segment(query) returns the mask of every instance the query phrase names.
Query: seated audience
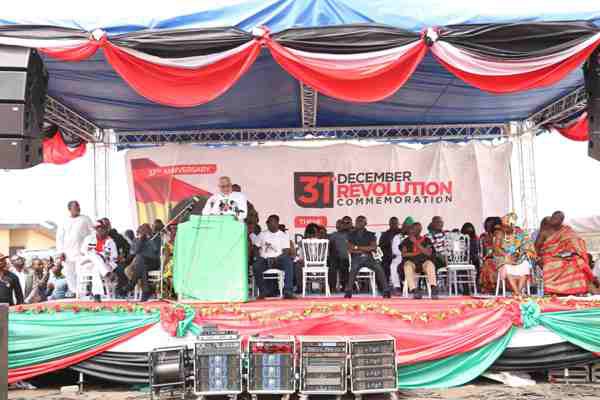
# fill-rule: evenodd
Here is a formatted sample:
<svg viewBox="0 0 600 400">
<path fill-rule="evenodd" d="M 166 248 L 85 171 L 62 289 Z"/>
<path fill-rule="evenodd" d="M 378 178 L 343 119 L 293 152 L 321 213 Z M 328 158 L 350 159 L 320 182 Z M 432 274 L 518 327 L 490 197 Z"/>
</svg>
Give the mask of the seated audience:
<svg viewBox="0 0 600 400">
<path fill-rule="evenodd" d="M 386 278 L 388 282 L 390 281 L 391 271 L 391 264 L 394 257 L 392 246 L 392 242 L 395 236 L 400 232 L 399 221 L 397 217 L 391 217 L 389 220 L 389 229 L 382 233 L 379 239 L 379 247 L 381 248 L 383 255 L 382 265 Z"/>
<path fill-rule="evenodd" d="M 11 306 L 25 303 L 22 292 L 18 277 L 9 270 L 7 261 L 9 257 L 0 253 L 0 303 L 5 303 Z"/>
<path fill-rule="evenodd" d="M 49 277 L 49 272 L 47 268 L 43 264 L 42 260 L 36 258 L 32 260 L 31 269 L 31 276 L 32 280 L 31 287 L 31 291 L 25 299 L 25 304 L 31 304 L 46 301 L 46 296 L 47 284 Z"/>
<path fill-rule="evenodd" d="M 128 243 L 129 244 L 130 252 L 130 254 L 132 250 L 134 245 L 135 237 L 135 233 L 130 229 L 129 229 L 124 232 L 123 236 Z"/>
<path fill-rule="evenodd" d="M 467 221 L 462 227 L 460 231 L 461 235 L 467 235 L 469 239 L 469 262 L 476 267 L 478 272 L 480 268 L 480 250 L 481 252 L 480 244 L 475 228 L 473 224 Z"/>
<path fill-rule="evenodd" d="M 543 269 L 544 287 L 544 292 L 548 294 L 567 295 L 585 294 L 589 292 L 591 283 L 597 281 L 590 268 L 585 241 L 575 233 L 572 228 L 564 224 L 564 214 L 558 211 L 553 214 L 548 222 L 540 231 L 537 243 L 539 251 L 539 260 Z"/>
<path fill-rule="evenodd" d="M 47 286 L 47 300 L 57 300 L 64 299 L 68 290 L 68 286 L 66 278 L 62 272 L 64 257 L 59 257 L 54 265 L 50 268 L 50 275 Z"/>
<path fill-rule="evenodd" d="M 20 286 L 22 290 L 24 298 L 27 298 L 31 292 L 32 289 L 33 279 L 31 272 L 25 268 L 25 258 L 18 256 L 14 256 L 10 259 L 12 267 L 10 270 L 19 280 Z"/>
<path fill-rule="evenodd" d="M 92 285 L 91 292 L 95 301 L 100 302 L 102 297 L 105 293 L 104 286 L 104 279 L 111 279 L 113 270 L 117 267 L 118 253 L 116 243 L 108 236 L 108 229 L 104 224 L 102 220 L 98 220 L 95 226 L 95 233 L 91 234 L 84 240 L 81 251 L 84 255 L 79 259 L 78 266 L 78 274 L 86 270 L 92 277 Z M 77 291 L 81 290 L 78 286 Z"/>
<path fill-rule="evenodd" d="M 513 213 L 508 213 L 502 220 L 502 225 L 494 233 L 494 256 L 496 265 L 498 265 L 501 278 L 507 280 L 514 296 L 520 296 L 522 293 L 531 274 L 531 265 L 530 261 L 536 258 L 534 246 L 527 233 L 516 225 L 517 216 Z"/>
<path fill-rule="evenodd" d="M 294 273 L 290 247 L 290 237 L 279 229 L 279 217 L 276 215 L 271 215 L 267 220 L 267 230 L 262 232 L 256 236 L 254 244 L 258 249 L 253 268 L 255 283 L 259 293 L 256 299 L 264 299 L 268 295 L 265 285 L 263 274 L 266 270 L 273 269 L 279 269 L 284 271 L 284 290 L 283 297 L 287 299 L 294 299 L 293 286 Z"/>
<path fill-rule="evenodd" d="M 428 238 L 421 235 L 422 227 L 421 223 L 415 222 L 411 227 L 407 238 L 400 244 L 403 262 L 403 269 L 409 293 L 411 293 L 415 299 L 419 299 L 423 296 L 418 286 L 416 274 L 420 274 L 424 273 L 427 277 L 428 282 L 431 287 L 431 293 L 432 299 L 438 298 L 436 270 L 434 262 L 434 250 L 432 241 Z"/>
<path fill-rule="evenodd" d="M 160 242 L 157 240 L 152 240 L 153 232 L 149 224 L 143 224 L 138 227 L 134 250 L 135 256 L 131 264 L 127 269 L 131 271 L 129 283 L 126 288 L 126 292 L 133 291 L 138 282 L 141 281 L 141 288 L 142 292 L 141 301 L 146 301 L 152 296 L 152 290 L 148 281 L 148 272 L 160 269 Z"/>
<path fill-rule="evenodd" d="M 305 228 L 304 234 L 303 234 L 302 239 L 298 244 L 298 253 L 296 258 L 295 263 L 296 268 L 294 269 L 295 275 L 295 279 L 296 293 L 302 293 L 303 288 L 302 285 L 303 281 L 302 279 L 304 263 L 304 253 L 302 245 L 302 240 L 307 239 L 320 239 L 320 226 L 314 223 L 309 223 Z"/>
<path fill-rule="evenodd" d="M 112 271 L 117 282 L 117 291 L 119 295 L 123 295 L 123 289 L 127 286 L 128 280 L 124 270 L 127 267 L 130 254 L 130 245 L 126 238 L 119 233 L 113 228 L 109 219 L 105 217 L 101 219 L 101 220 L 108 232 L 108 236 L 115 242 L 118 252 L 118 256 L 115 269 Z"/>
<path fill-rule="evenodd" d="M 479 275 L 480 290 L 484 293 L 495 293 L 498 271 L 499 267 L 496 263 L 494 256 L 494 230 L 501 225 L 501 219 L 498 217 L 487 217 L 484 223 L 484 232 L 480 237 L 481 256 L 482 260 Z"/>
<path fill-rule="evenodd" d="M 348 249 L 351 255 L 351 263 L 350 274 L 346 285 L 345 298 L 352 298 L 352 288 L 356 280 L 356 276 L 361 268 L 367 268 L 375 272 L 378 286 L 383 293 L 383 298 L 389 298 L 391 295 L 389 287 L 381 264 L 373 258 L 372 252 L 377 249 L 377 243 L 375 234 L 366 229 L 367 223 L 367 219 L 363 216 L 358 216 L 355 222 L 355 228 L 348 236 Z"/>
<path fill-rule="evenodd" d="M 329 274 L 329 284 L 331 293 L 335 293 L 338 292 L 338 282 L 341 290 L 345 287 L 348 277 L 350 267 L 348 247 L 348 236 L 352 227 L 352 221 L 350 217 L 346 216 L 336 222 L 336 232 L 334 232 L 329 235 L 330 243 L 330 252 L 331 258 L 330 262 L 331 268 Z"/>
<path fill-rule="evenodd" d="M 438 268 L 442 268 L 446 266 L 445 250 L 446 244 L 446 233 L 443 229 L 444 227 L 444 223 L 443 219 L 439 216 L 434 216 L 428 227 L 428 232 L 425 236 L 432 242 L 433 246 L 433 252 L 432 259 L 437 269 Z"/>
</svg>

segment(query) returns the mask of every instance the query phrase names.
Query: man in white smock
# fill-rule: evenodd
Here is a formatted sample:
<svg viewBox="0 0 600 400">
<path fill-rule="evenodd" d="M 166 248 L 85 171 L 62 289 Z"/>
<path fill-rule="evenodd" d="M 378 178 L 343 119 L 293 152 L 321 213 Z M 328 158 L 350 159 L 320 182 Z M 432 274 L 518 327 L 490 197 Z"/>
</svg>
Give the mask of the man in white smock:
<svg viewBox="0 0 600 400">
<path fill-rule="evenodd" d="M 68 204 L 69 216 L 57 230 L 56 241 L 56 246 L 58 254 L 64 254 L 65 258 L 63 272 L 67 281 L 68 286 L 70 293 L 75 293 L 77 280 L 76 266 L 79 258 L 83 255 L 81 248 L 85 238 L 95 230 L 91 219 L 87 216 L 81 214 L 80 206 L 77 201 L 70 201 Z"/>
<path fill-rule="evenodd" d="M 78 273 L 86 272 L 92 274 L 92 289 L 91 291 L 95 301 L 99 302 L 104 292 L 104 285 L 103 280 L 117 267 L 118 251 L 115 241 L 108 235 L 108 228 L 100 219 L 95 226 L 96 232 L 90 235 L 85 239 L 81 249 L 82 253 L 86 253 L 79 259 L 78 268 Z"/>
<path fill-rule="evenodd" d="M 232 187 L 231 178 L 224 176 L 219 178 L 219 182 L 218 187 L 219 191 L 211 196 L 207 201 L 202 212 L 203 215 L 233 215 L 238 219 L 242 221 L 247 217 L 247 200 L 245 195 L 239 192 L 233 192 Z"/>
</svg>

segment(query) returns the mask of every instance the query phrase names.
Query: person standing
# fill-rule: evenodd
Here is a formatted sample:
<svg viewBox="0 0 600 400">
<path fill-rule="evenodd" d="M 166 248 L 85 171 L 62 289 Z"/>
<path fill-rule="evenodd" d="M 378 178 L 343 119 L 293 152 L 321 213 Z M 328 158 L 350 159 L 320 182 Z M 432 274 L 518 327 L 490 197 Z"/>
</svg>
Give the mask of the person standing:
<svg viewBox="0 0 600 400">
<path fill-rule="evenodd" d="M 366 229 L 367 224 L 367 220 L 365 216 L 358 216 L 355 222 L 355 228 L 348 236 L 348 249 L 351 255 L 351 265 L 350 272 L 345 291 L 345 298 L 352 298 L 352 289 L 358 273 L 361 268 L 366 267 L 376 274 L 377 283 L 385 298 L 390 298 L 391 294 L 389 288 L 383 269 L 380 263 L 374 259 L 372 254 L 377 248 L 377 243 L 375 234 Z"/>
<path fill-rule="evenodd" d="M 57 230 L 56 241 L 56 247 L 59 254 L 64 254 L 65 258 L 64 267 L 64 272 L 70 292 L 73 293 L 76 291 L 77 277 L 76 267 L 78 260 L 83 254 L 81 250 L 83 242 L 94 230 L 94 226 L 91 219 L 87 216 L 81 214 L 80 204 L 76 201 L 69 201 L 68 206 L 69 216 Z"/>
<path fill-rule="evenodd" d="M 18 256 L 13 256 L 10 261 L 11 261 L 12 268 L 9 270 L 19 279 L 19 283 L 25 298 L 28 297 L 32 289 L 33 280 L 31 274 L 25 267 L 25 258 Z"/>
<path fill-rule="evenodd" d="M 6 303 L 11 306 L 25 303 L 22 292 L 18 277 L 8 270 L 8 265 L 7 261 L 8 257 L 0 253 L 0 303 Z"/>
<path fill-rule="evenodd" d="M 331 266 L 330 273 L 328 274 L 330 290 L 332 294 L 338 291 L 338 281 L 343 289 L 344 288 L 348 279 L 348 275 L 350 266 L 348 247 L 348 235 L 352 226 L 352 221 L 350 217 L 346 216 L 336 222 L 336 232 L 334 232 L 329 235 L 330 242 Z"/>
<path fill-rule="evenodd" d="M 383 255 L 382 265 L 386 278 L 388 282 L 390 281 L 391 271 L 390 267 L 394 256 L 392 249 L 392 243 L 395 236 L 400 232 L 399 221 L 397 217 L 391 217 L 389 220 L 389 229 L 381 234 L 379 241 L 379 247 L 381 248 Z"/>
<path fill-rule="evenodd" d="M 267 230 L 260 233 L 255 239 L 254 244 L 258 249 L 253 268 L 255 283 L 258 290 L 258 294 L 257 299 L 263 299 L 268 297 L 263 275 L 266 270 L 273 269 L 278 269 L 284 271 L 284 280 L 283 297 L 287 299 L 294 299 L 293 288 L 294 273 L 293 262 L 291 255 L 289 235 L 279 229 L 279 217 L 276 215 L 270 215 L 267 220 Z"/>
<path fill-rule="evenodd" d="M 437 290 L 437 278 L 433 255 L 434 253 L 433 242 L 427 237 L 421 235 L 422 227 L 419 222 L 414 222 L 409 230 L 409 236 L 400 244 L 403 262 L 403 269 L 408 290 L 412 294 L 415 299 L 420 299 L 422 295 L 418 287 L 418 283 L 416 277 L 416 273 L 424 273 L 427 277 L 428 282 L 431 288 L 431 295 L 432 299 L 437 299 L 438 295 Z"/>
<path fill-rule="evenodd" d="M 246 197 L 242 192 L 233 192 L 231 180 L 228 176 L 219 177 L 218 192 L 209 197 L 204 207 L 202 214 L 205 215 L 233 215 L 239 220 L 243 220 L 246 218 L 248 210 L 248 205 Z"/>
</svg>

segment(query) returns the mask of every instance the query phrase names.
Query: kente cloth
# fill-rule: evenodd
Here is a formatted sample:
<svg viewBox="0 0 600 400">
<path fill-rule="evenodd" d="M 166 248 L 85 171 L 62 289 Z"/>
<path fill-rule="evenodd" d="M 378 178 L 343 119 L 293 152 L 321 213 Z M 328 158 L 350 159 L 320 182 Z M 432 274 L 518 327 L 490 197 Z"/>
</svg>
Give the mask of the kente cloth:
<svg viewBox="0 0 600 400">
<path fill-rule="evenodd" d="M 589 283 L 593 279 L 593 275 L 589 265 L 586 245 L 584 240 L 580 237 L 568 226 L 563 226 L 559 230 L 548 237 L 541 246 L 540 251 L 541 262 L 543 267 L 544 287 L 545 292 L 554 294 L 563 295 L 584 294 L 589 291 Z"/>
<path fill-rule="evenodd" d="M 495 236 L 494 240 L 495 256 L 494 256 L 496 264 L 501 267 L 506 264 L 516 264 L 521 262 L 526 257 L 532 259 L 536 257 L 535 247 L 533 242 L 525 231 L 520 228 L 515 226 L 511 234 L 504 232 L 500 237 Z"/>
<path fill-rule="evenodd" d="M 482 292 L 487 293 L 494 293 L 497 281 L 498 267 L 493 258 L 493 235 L 486 232 L 481 235 L 480 239 L 483 261 L 480 270 L 480 283 Z"/>
</svg>

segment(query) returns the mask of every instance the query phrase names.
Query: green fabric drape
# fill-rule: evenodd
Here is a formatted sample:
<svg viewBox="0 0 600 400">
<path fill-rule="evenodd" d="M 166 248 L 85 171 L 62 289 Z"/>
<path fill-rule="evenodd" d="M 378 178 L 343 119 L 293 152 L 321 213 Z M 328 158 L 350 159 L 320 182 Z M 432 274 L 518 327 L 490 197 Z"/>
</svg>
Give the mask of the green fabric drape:
<svg viewBox="0 0 600 400">
<path fill-rule="evenodd" d="M 539 317 L 539 323 L 569 342 L 591 352 L 600 353 L 600 308 L 591 308 L 571 311 L 566 311 L 542 313 Z"/>
<path fill-rule="evenodd" d="M 476 378 L 489 368 L 493 363 L 504 351 L 514 334 L 516 328 L 512 327 L 504 336 L 480 348 L 464 353 L 437 360 L 423 362 L 411 365 L 398 366 L 398 387 L 404 389 L 431 388 L 445 388 L 457 386 L 464 384 Z"/>
<path fill-rule="evenodd" d="M 159 321 L 160 314 L 156 312 L 150 313 L 137 313 L 102 311 L 95 312 L 83 311 L 76 313 L 69 311 L 36 314 L 30 313 L 10 313 L 9 318 L 8 358 L 9 369 L 42 363 L 84 351 L 101 345 L 124 335 L 136 329 Z"/>
</svg>

